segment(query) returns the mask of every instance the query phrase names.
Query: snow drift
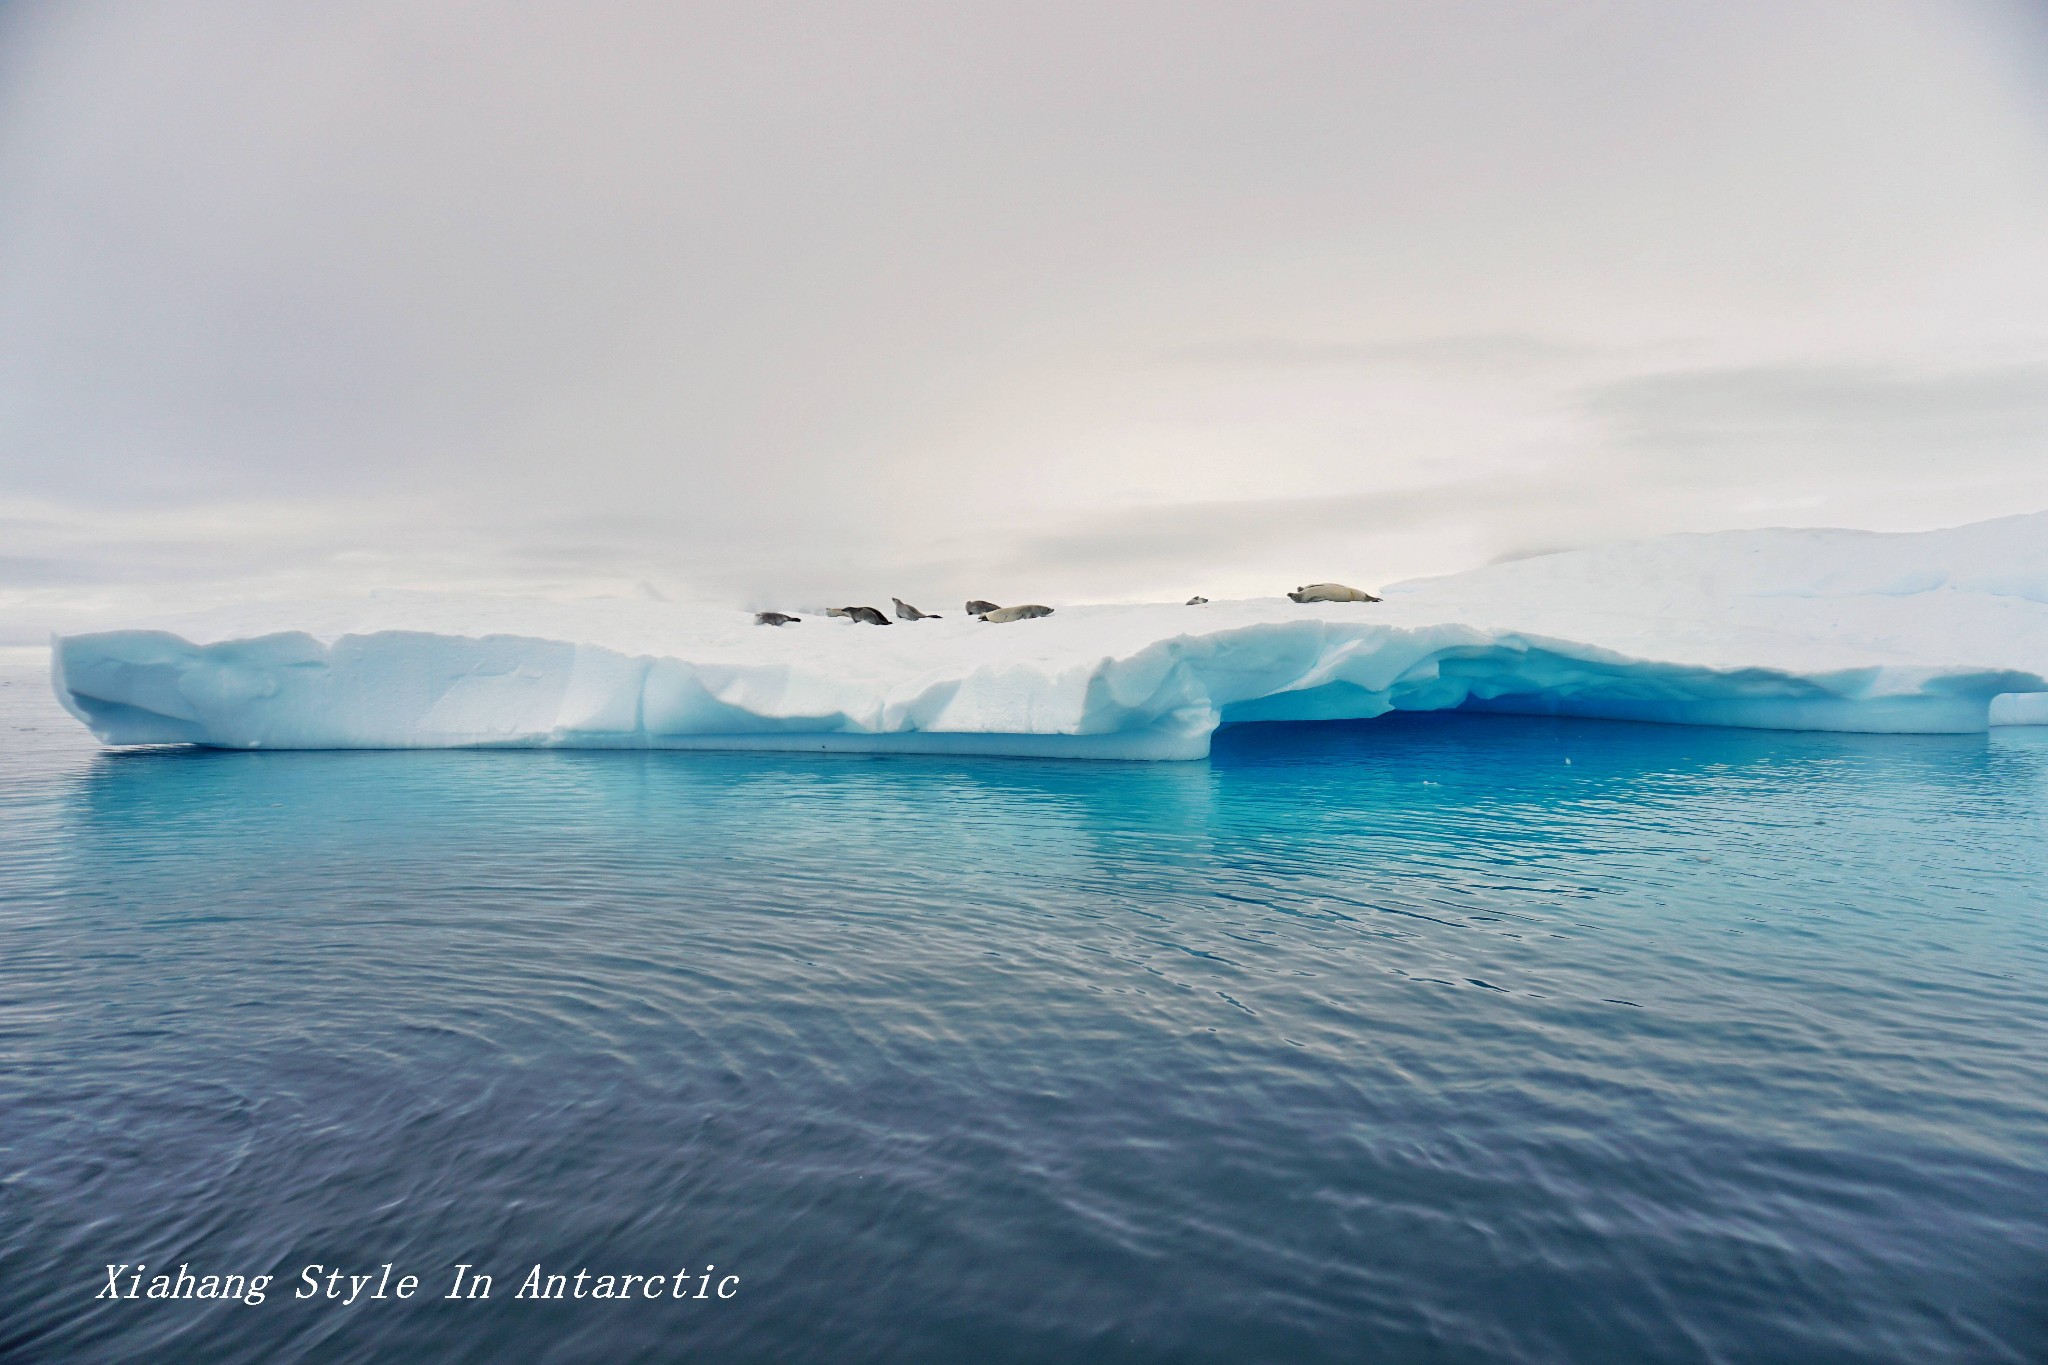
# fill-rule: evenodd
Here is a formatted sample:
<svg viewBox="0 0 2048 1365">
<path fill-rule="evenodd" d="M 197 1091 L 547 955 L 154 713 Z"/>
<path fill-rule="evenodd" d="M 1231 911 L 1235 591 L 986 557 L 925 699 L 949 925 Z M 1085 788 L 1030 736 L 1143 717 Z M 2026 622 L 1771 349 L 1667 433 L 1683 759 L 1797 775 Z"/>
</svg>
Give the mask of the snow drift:
<svg viewBox="0 0 2048 1365">
<path fill-rule="evenodd" d="M 1744 727 L 1957 733 L 2048 717 L 2048 513 L 1924 534 L 1780 530 L 1681 536 L 1529 559 L 1386 589 L 1384 604 L 1296 604 L 1280 597 L 1203 605 L 1061 606 L 1053 617 L 996 626 L 958 616 L 879 628 L 816 616 L 782 629 L 754 626 L 749 613 L 613 600 L 561 603 L 390 594 L 352 602 L 270 604 L 133 629 L 57 638 L 53 681 L 64 704 L 109 745 L 188 743 L 238 748 L 521 746 L 848 750 L 1164 759 L 1201 758 L 1221 723 L 1373 717 L 1393 710 L 1476 709 Z"/>
</svg>

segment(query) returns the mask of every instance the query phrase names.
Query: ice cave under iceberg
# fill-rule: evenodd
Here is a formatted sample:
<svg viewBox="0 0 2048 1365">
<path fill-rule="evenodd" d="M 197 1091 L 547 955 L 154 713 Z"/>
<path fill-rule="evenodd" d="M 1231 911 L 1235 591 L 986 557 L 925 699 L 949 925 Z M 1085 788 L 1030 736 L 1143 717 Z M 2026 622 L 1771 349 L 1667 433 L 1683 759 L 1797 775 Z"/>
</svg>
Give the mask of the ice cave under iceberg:
<svg viewBox="0 0 2048 1365">
<path fill-rule="evenodd" d="M 957 615 L 882 629 L 807 613 L 801 626 L 755 627 L 750 614 L 635 600 L 543 602 L 412 594 L 254 606 L 54 640 L 53 677 L 60 699 L 106 744 L 248 748 L 587 747 L 834 750 L 1149 759 L 1202 758 L 1217 726 L 1457 708 L 1704 725 L 1887 732 L 1973 732 L 1995 723 L 2048 724 L 2048 512 L 1921 534 L 1786 529 L 1692 535 L 1530 558 L 1387 588 L 1383 604 L 1296 604 L 1281 596 L 1201 605 L 1057 605 L 1052 617 L 993 626 Z"/>
</svg>

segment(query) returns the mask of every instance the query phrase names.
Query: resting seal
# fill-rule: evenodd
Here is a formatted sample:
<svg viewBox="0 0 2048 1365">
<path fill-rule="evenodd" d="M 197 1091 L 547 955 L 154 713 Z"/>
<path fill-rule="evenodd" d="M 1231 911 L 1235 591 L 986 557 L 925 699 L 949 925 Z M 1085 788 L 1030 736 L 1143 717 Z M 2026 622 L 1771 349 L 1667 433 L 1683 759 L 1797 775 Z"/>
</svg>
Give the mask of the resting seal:
<svg viewBox="0 0 2048 1365">
<path fill-rule="evenodd" d="M 755 614 L 755 624 L 779 627 L 790 623 L 800 623 L 801 618 L 774 611 L 762 611 Z"/>
<path fill-rule="evenodd" d="M 1028 604 L 1019 606 L 992 609 L 980 615 L 983 622 L 1004 623 L 1053 615 L 1053 609 L 1044 605 Z"/>
<path fill-rule="evenodd" d="M 892 597 L 895 609 L 895 614 L 898 619 L 909 621 L 914 621 L 924 619 L 942 619 L 938 614 L 925 613 L 899 598 Z"/>
<path fill-rule="evenodd" d="M 1206 597 L 1198 595 L 1191 597 L 1185 605 L 1192 606 L 1206 604 L 1210 601 Z"/>
<path fill-rule="evenodd" d="M 1380 602 L 1382 599 L 1358 589 L 1335 583 L 1319 583 L 1300 587 L 1286 596 L 1297 603 L 1320 602 Z"/>
<path fill-rule="evenodd" d="M 835 609 L 830 614 L 842 615 L 855 622 L 882 626 L 892 625 L 891 621 L 876 608 L 865 606 L 851 606 L 843 608 Z"/>
<path fill-rule="evenodd" d="M 978 600 L 971 600 L 965 603 L 965 612 L 971 616 L 982 616 L 989 612 L 998 609 L 995 603 Z"/>
</svg>

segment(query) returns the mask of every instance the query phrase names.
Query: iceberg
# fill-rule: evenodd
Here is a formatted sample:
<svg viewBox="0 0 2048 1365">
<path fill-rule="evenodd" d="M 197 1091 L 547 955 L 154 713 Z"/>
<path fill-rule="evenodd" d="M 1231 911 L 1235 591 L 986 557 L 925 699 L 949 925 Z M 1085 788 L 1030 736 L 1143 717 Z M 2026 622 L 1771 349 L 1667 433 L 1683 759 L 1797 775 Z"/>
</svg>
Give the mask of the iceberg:
<svg viewBox="0 0 2048 1365">
<path fill-rule="evenodd" d="M 1115 759 L 1199 759 L 1222 724 L 1373 717 L 1392 711 L 1462 709 L 1761 728 L 1945 734 L 2048 720 L 2048 512 L 1926 533 L 1772 530 L 1685 535 L 1525 559 L 1386 588 L 1383 603 L 1294 603 L 1283 596 L 1206 604 L 1061 606 L 1051 617 L 995 625 L 956 615 L 880 629 L 817 615 L 781 629 L 755 626 L 751 613 L 622 600 L 558 602 L 411 594 L 259 605 L 53 640 L 53 681 L 61 702 L 105 743 L 267 749 L 501 746 L 956 753 Z"/>
</svg>

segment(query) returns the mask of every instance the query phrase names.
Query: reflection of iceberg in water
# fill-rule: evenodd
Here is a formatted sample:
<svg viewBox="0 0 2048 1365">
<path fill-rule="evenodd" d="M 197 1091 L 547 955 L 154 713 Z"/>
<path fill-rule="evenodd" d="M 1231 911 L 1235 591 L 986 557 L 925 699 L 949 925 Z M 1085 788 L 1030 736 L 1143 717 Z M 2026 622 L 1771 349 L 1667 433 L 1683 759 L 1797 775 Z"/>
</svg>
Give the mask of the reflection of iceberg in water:
<svg viewBox="0 0 2048 1365">
<path fill-rule="evenodd" d="M 966 620 L 928 621 L 884 631 L 819 619 L 774 631 L 751 627 L 749 616 L 637 602 L 521 603 L 417 596 L 271 606 L 56 642 L 58 695 L 106 743 L 195 743 L 236 748 L 403 748 L 475 746 L 846 751 L 1152 759 L 1202 757 L 1219 724 L 1363 718 L 1399 711 L 1469 709 L 1751 728 L 1933 733 L 2040 722 L 2048 689 L 2048 513 L 1923 534 L 1774 531 L 1679 537 L 1523 561 L 1388 589 L 1386 604 L 1296 604 L 1279 599 L 1183 606 L 1065 607 L 1052 618 L 993 627 Z"/>
<path fill-rule="evenodd" d="M 587 897 L 637 897 L 689 907 L 766 904 L 806 886 L 836 914 L 901 913 L 907 867 L 925 894 L 967 903 L 996 899 L 1028 909 L 1047 888 L 1095 891 L 1113 901 L 1126 890 L 1131 857 L 1203 867 L 1215 854 L 1214 768 L 1182 764 L 1075 765 L 1051 761 L 990 764 L 936 756 L 823 759 L 799 754 L 496 752 L 424 752 L 401 764 L 364 752 L 236 752 L 163 749 L 97 754 L 73 786 L 61 848 L 70 879 L 55 895 L 107 896 L 109 869 L 132 867 L 146 855 L 176 859 L 196 828 L 241 872 L 223 879 L 223 895 L 268 916 L 280 913 L 274 887 L 253 871 L 287 850 L 297 878 L 317 886 L 327 878 L 386 887 L 462 885 L 473 893 L 501 887 L 507 914 L 547 918 Z M 147 887 L 123 884 L 112 892 L 147 903 Z M 355 871 L 371 849 L 378 871 L 366 881 Z"/>
<path fill-rule="evenodd" d="M 586 903 L 625 902 L 691 910 L 791 905 L 817 921 L 903 914 L 908 876 L 920 901 L 1030 916 L 1061 900 L 1067 914 L 1146 917 L 1212 897 L 1325 919 L 1437 912 L 1470 899 L 1499 904 L 1503 887 L 1563 906 L 1583 897 L 1582 861 L 1632 851 L 1653 860 L 1760 799 L 1817 781 L 1879 826 L 1978 785 L 2027 788 L 2048 772 L 2048 733 L 2028 730 L 1975 738 L 1688 731 L 1515 717 L 1411 715 L 1380 722 L 1238 727 L 1219 739 L 1213 764 L 980 763 L 938 756 L 819 759 L 803 755 L 440 751 L 395 764 L 379 754 L 162 750 L 102 754 L 88 761 L 65 803 L 58 905 L 73 897 L 151 905 L 149 878 L 204 879 L 220 913 L 291 918 L 296 897 L 361 896 L 399 908 L 430 887 L 499 905 L 509 919 L 551 927 Z M 1836 836 L 1803 817 L 1746 853 L 1760 868 L 1793 867 Z M 298 893 L 280 898 L 274 867 L 283 856 Z M 190 852 L 194 830 L 207 831 L 206 857 Z M 1857 875 L 1897 876 L 1874 864 Z"/>
</svg>

